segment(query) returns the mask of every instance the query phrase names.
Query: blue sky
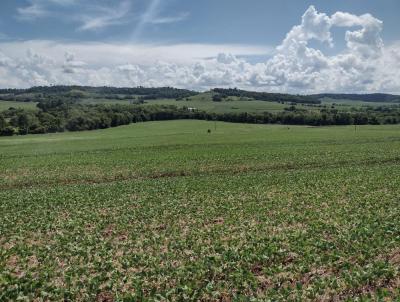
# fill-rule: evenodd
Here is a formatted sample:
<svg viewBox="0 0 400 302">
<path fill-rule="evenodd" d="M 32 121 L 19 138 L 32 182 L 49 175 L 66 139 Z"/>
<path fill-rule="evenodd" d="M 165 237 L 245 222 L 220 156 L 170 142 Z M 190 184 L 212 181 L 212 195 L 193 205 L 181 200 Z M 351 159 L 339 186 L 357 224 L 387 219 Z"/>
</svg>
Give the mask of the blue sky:
<svg viewBox="0 0 400 302">
<path fill-rule="evenodd" d="M 47 84 L 79 84 L 128 86 L 145 85 L 157 86 L 166 84 L 202 90 L 217 86 L 231 86 L 270 91 L 292 91 L 297 92 L 328 91 L 354 92 L 377 91 L 400 92 L 399 84 L 390 78 L 397 75 L 392 63 L 397 61 L 397 52 L 400 39 L 400 26 L 398 16 L 400 9 L 400 0 L 317 0 L 313 1 L 293 0 L 270 1 L 266 0 L 143 0 L 1 0 L 0 7 L 0 85 L 14 87 Z M 390 64 L 391 70 L 376 70 L 376 64 Z M 325 85 L 326 80 L 338 80 L 338 85 Z M 329 73 L 335 73 L 338 78 L 327 78 Z"/>
</svg>

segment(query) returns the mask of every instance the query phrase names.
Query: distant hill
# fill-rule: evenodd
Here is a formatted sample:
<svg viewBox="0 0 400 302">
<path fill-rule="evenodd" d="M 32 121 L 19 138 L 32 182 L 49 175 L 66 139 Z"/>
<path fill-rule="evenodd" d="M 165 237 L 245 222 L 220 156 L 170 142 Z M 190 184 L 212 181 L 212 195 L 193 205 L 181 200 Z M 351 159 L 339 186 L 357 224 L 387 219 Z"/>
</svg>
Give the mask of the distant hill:
<svg viewBox="0 0 400 302">
<path fill-rule="evenodd" d="M 161 99 L 171 99 L 182 100 L 202 93 L 193 90 L 181 89 L 170 87 L 110 87 L 106 86 L 98 87 L 69 85 L 57 85 L 55 86 L 40 86 L 23 89 L 0 89 L 0 100 L 6 101 L 23 102 L 39 102 L 44 100 L 53 99 L 54 97 L 73 100 L 89 99 L 131 100 L 135 99 L 139 101 Z M 371 102 L 400 103 L 400 96 L 396 95 L 379 93 L 369 94 L 341 94 L 329 93 L 306 95 L 279 93 L 259 92 L 243 90 L 235 88 L 214 88 L 209 91 L 214 96 L 213 101 L 220 101 L 229 97 L 237 97 L 242 99 L 264 101 L 281 103 L 304 104 L 320 104 L 323 99 Z"/>
<path fill-rule="evenodd" d="M 325 93 L 327 94 L 319 94 L 309 95 L 312 97 L 320 100 L 324 98 L 327 98 L 339 100 L 351 100 L 355 101 L 374 102 L 391 102 L 395 103 L 400 102 L 400 96 L 398 95 L 386 94 L 381 93 L 365 94 L 329 94 Z"/>
<path fill-rule="evenodd" d="M 39 97 L 53 95 L 68 97 L 79 97 L 83 94 L 93 94 L 113 97 L 118 95 L 131 96 L 141 96 L 147 99 L 157 99 L 162 98 L 169 99 L 173 99 L 189 97 L 198 94 L 198 92 L 184 89 L 180 89 L 169 87 L 149 88 L 138 86 L 140 87 L 128 88 L 107 87 L 73 86 L 41 86 L 24 89 L 0 89 L 0 95 L 17 96 L 24 95 L 23 101 L 29 101 L 29 95 L 34 95 Z M 17 98 L 16 101 L 21 101 L 21 98 Z"/>
</svg>

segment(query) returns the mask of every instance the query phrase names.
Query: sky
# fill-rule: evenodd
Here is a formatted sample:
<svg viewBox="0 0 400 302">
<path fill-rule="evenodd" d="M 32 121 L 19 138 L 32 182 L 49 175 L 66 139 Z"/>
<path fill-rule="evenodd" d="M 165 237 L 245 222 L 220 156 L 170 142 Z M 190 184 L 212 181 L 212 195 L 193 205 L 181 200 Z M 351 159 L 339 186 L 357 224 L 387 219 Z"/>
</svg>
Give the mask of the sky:
<svg viewBox="0 0 400 302">
<path fill-rule="evenodd" d="M 318 93 L 322 92 L 365 93 L 377 92 L 400 93 L 400 0 L 282 0 L 278 1 L 262 0 L 16 0 L 1 0 L 0 5 L 0 88 L 21 88 L 43 85 L 80 85 L 125 87 L 146 86 L 150 87 L 171 86 L 202 91 L 215 87 L 234 87 L 251 90 L 296 93 Z"/>
</svg>

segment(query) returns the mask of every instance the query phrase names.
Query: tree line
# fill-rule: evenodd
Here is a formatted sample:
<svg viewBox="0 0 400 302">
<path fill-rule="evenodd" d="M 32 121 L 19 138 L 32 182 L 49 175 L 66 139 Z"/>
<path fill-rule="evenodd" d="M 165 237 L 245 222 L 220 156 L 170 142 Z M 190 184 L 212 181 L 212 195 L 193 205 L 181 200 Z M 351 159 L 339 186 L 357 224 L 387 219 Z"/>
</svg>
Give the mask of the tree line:
<svg viewBox="0 0 400 302">
<path fill-rule="evenodd" d="M 101 104 L 91 105 L 62 100 L 52 100 L 38 103 L 38 111 L 11 108 L 0 113 L 0 135 L 4 136 L 46 133 L 69 131 L 76 131 L 102 129 L 140 122 L 185 119 L 212 120 L 239 123 L 300 125 L 320 126 L 333 125 L 395 124 L 400 123 L 400 110 L 384 111 L 341 112 L 334 109 L 325 109 L 318 111 L 295 110 L 272 113 L 268 112 L 260 113 L 214 113 L 197 110 L 189 110 L 185 107 L 179 108 L 172 105 L 129 105 L 117 104 L 113 105 Z"/>
</svg>

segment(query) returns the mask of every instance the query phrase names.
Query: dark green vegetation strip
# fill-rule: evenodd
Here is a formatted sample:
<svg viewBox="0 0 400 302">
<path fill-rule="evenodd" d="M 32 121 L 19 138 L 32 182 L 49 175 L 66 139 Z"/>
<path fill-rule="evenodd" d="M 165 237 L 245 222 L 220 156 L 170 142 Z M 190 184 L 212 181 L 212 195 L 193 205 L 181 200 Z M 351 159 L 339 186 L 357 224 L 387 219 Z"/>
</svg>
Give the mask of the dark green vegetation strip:
<svg viewBox="0 0 400 302">
<path fill-rule="evenodd" d="M 214 89 L 203 93 L 167 87 L 161 88 L 133 88 L 53 86 L 49 87 L 35 87 L 28 89 L 0 89 L 0 136 L 36 134 L 103 129 L 140 122 L 190 119 L 255 124 L 275 124 L 321 126 L 338 125 L 359 125 L 400 124 L 400 105 L 396 100 L 398 96 L 382 94 L 366 95 L 352 95 L 355 99 L 346 99 L 346 95 L 331 95 L 307 96 L 247 91 L 235 89 Z"/>
<path fill-rule="evenodd" d="M 5 138 L 0 139 L 0 174 L 0 301 L 21 299 L 110 301 L 117 300 L 250 300 L 326 300 L 383 299 L 394 300 L 400 297 L 400 177 L 399 168 L 400 126 L 362 126 L 355 132 L 353 127 L 312 128 L 230 124 L 218 123 L 216 132 L 213 123 L 194 121 L 176 121 L 140 124 L 101 131 Z"/>
</svg>

